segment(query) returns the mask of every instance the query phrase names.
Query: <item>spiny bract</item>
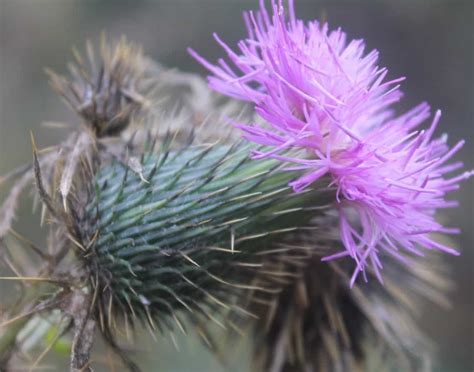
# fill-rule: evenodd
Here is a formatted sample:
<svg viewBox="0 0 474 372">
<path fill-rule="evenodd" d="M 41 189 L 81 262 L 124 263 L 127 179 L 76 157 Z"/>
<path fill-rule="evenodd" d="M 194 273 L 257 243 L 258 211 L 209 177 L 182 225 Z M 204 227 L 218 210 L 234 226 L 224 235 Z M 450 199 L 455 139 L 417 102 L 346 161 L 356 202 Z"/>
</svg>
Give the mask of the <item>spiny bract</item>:
<svg viewBox="0 0 474 372">
<path fill-rule="evenodd" d="M 248 269 L 261 269 L 260 254 L 271 247 L 270 243 L 307 226 L 317 209 L 325 205 L 333 190 L 316 188 L 295 195 L 287 184 L 296 172 L 282 171 L 282 164 L 272 159 L 253 161 L 247 156 L 252 147 L 242 141 L 235 144 L 191 145 L 176 151 L 167 150 L 165 140 L 164 148 L 157 154 L 150 152 L 138 159 L 130 159 L 135 165 L 116 163 L 100 170 L 95 181 L 96 198 L 89 203 L 87 219 L 97 221 L 91 226 L 90 235 L 95 241 L 91 258 L 96 271 L 104 310 L 99 316 L 111 316 L 111 306 L 115 313 L 133 319 L 138 318 L 162 329 L 168 324 L 171 316 L 178 324 L 179 310 L 185 310 L 189 318 L 198 319 L 203 316 L 212 320 L 217 309 L 228 310 L 232 308 L 231 300 L 236 290 L 257 289 L 249 284 L 252 276 Z M 273 292 L 278 289 L 261 287 L 257 290 Z"/>
</svg>

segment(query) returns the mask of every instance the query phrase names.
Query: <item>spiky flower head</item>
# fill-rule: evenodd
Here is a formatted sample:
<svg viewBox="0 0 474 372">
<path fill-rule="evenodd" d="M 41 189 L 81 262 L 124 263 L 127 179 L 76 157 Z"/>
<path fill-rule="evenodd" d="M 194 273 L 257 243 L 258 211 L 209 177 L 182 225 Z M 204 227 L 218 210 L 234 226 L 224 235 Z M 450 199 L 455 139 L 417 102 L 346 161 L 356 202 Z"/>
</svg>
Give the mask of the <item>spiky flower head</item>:
<svg viewBox="0 0 474 372">
<path fill-rule="evenodd" d="M 293 0 L 289 1 L 289 20 L 285 16 L 281 2 L 271 1 L 273 14 L 268 13 L 262 0 L 257 15 L 251 12 L 244 14 L 249 36 L 238 43 L 239 52 L 235 52 L 215 35 L 218 42 L 224 49 L 232 66 L 222 59 L 214 66 L 190 49 L 191 54 L 214 74 L 209 79 L 210 87 L 226 95 L 254 103 L 256 111 L 264 122 L 251 125 L 236 123 L 249 141 L 273 147 L 269 152 L 254 152 L 254 158 L 270 157 L 295 163 L 294 169 L 305 170 L 304 175 L 290 182 L 295 192 L 300 192 L 323 176 L 329 175 L 338 191 L 336 201 L 339 213 L 341 239 L 345 247 L 344 251 L 328 256 L 324 260 L 350 256 L 357 262 L 351 284 L 370 265 L 382 282 L 380 252 L 385 251 L 399 259 L 405 260 L 402 250 L 421 256 L 424 249 L 435 249 L 452 254 L 458 254 L 455 250 L 434 241 L 428 234 L 432 232 L 457 233 L 457 229 L 443 227 L 433 218 L 437 209 L 454 206 L 455 202 L 445 200 L 446 193 L 457 188 L 460 181 L 471 176 L 471 171 L 453 177 L 447 174 L 462 167 L 461 163 L 449 163 L 451 156 L 463 146 L 463 140 L 450 149 L 447 145 L 445 137 L 434 139 L 433 135 L 440 117 L 438 111 L 427 131 L 418 128 L 430 117 L 430 107 L 424 103 L 396 118 L 391 107 L 402 95 L 397 85 L 403 78 L 384 81 L 388 70 L 376 66 L 378 55 L 376 50 L 364 55 L 364 42 L 360 40 L 347 41 L 346 35 L 341 30 L 329 31 L 328 25 L 314 21 L 306 23 L 295 18 Z M 281 153 L 288 148 L 303 148 L 305 156 L 288 158 Z"/>
</svg>

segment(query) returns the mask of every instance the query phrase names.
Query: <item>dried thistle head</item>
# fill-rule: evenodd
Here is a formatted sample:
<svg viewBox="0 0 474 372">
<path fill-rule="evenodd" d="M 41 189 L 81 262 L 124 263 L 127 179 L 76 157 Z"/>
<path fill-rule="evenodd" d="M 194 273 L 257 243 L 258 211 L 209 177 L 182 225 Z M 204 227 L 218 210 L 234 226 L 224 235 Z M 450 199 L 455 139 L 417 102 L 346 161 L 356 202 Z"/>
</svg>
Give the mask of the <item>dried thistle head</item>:
<svg viewBox="0 0 474 372">
<path fill-rule="evenodd" d="M 383 287 L 374 280 L 350 288 L 348 281 L 351 275 L 351 266 L 338 263 L 325 264 L 320 259 L 340 246 L 337 229 L 328 226 L 336 226 L 333 216 L 327 215 L 313 222 L 314 232 L 298 234 L 290 241 L 281 245 L 282 251 L 268 258 L 269 262 L 263 263 L 278 269 L 294 279 L 282 285 L 281 292 L 274 294 L 254 294 L 248 297 L 245 308 L 258 315 L 260 319 L 246 322 L 254 339 L 254 363 L 256 370 L 277 372 L 298 371 L 383 371 L 402 370 L 407 371 L 430 370 L 434 357 L 435 347 L 417 323 L 424 305 L 450 306 L 445 294 L 452 286 L 443 263 L 436 254 L 428 256 L 424 262 L 413 262 L 408 266 L 400 262 L 389 260 L 385 266 L 385 283 Z M 253 285 L 265 285 L 269 278 L 257 274 Z M 298 248 L 303 255 L 299 261 L 294 248 Z M 376 276 L 375 272 L 369 272 L 370 276 Z"/>
<path fill-rule="evenodd" d="M 81 56 L 77 50 L 73 49 L 74 62 L 69 64 L 70 78 L 66 78 L 48 70 L 51 86 L 62 97 L 72 109 L 82 117 L 85 124 L 90 127 L 96 136 L 100 137 L 117 135 L 128 126 L 134 114 L 147 105 L 147 94 L 145 84 L 146 77 L 145 70 L 145 61 L 141 46 L 129 42 L 123 37 L 114 44 L 109 44 L 104 36 L 102 36 L 99 51 L 95 52 L 90 42 L 86 43 L 86 57 Z"/>
</svg>

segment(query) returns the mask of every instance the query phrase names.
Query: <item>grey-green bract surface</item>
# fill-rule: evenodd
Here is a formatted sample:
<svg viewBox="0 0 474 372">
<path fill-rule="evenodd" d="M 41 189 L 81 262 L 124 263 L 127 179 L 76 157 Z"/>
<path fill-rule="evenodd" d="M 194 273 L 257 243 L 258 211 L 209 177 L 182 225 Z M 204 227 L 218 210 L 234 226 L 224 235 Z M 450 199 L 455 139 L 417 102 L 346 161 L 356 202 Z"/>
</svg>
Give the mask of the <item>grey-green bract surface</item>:
<svg viewBox="0 0 474 372">
<path fill-rule="evenodd" d="M 93 258 L 99 279 L 99 286 L 110 293 L 110 305 L 106 306 L 126 317 L 143 320 L 160 329 L 176 327 L 181 309 L 194 320 L 211 315 L 218 310 L 232 310 L 232 297 L 246 289 L 271 291 L 275 288 L 254 288 L 250 285 L 253 270 L 259 269 L 259 252 L 269 248 L 269 244 L 291 232 L 305 227 L 320 207 L 327 203 L 332 192 L 328 187 L 314 188 L 295 194 L 287 184 L 298 176 L 298 172 L 284 170 L 285 164 L 272 159 L 252 160 L 249 155 L 253 147 L 240 142 L 232 146 L 220 144 L 185 147 L 181 150 L 168 151 L 166 143 L 158 154 L 151 152 L 143 157 L 133 169 L 121 162 L 102 168 L 95 180 L 96 195 L 90 203 L 87 212 L 90 220 L 96 220 L 89 233 L 96 236 Z"/>
</svg>

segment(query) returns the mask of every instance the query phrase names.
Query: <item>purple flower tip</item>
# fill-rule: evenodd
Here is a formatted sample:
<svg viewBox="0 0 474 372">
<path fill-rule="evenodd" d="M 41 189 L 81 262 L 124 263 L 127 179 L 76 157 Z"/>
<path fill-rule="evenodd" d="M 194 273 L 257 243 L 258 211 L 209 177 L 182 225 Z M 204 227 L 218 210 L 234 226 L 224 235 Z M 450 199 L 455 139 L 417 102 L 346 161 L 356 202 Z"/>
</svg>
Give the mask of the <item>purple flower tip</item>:
<svg viewBox="0 0 474 372">
<path fill-rule="evenodd" d="M 295 18 L 293 1 L 288 1 L 289 17 L 285 17 L 281 1 L 271 1 L 271 15 L 260 1 L 260 12 L 243 14 L 249 36 L 238 43 L 236 53 L 215 34 L 216 39 L 227 55 L 227 60 L 220 59 L 215 66 L 190 49 L 190 54 L 213 74 L 209 78 L 209 86 L 224 95 L 254 103 L 257 114 L 265 121 L 265 125 L 237 124 L 247 140 L 271 147 L 270 152 L 254 154 L 255 158 L 270 157 L 295 163 L 307 172 L 290 184 L 297 193 L 324 176 L 330 176 L 332 185 L 337 185 L 336 203 L 339 211 L 340 233 L 345 250 L 322 259 L 326 261 L 351 256 L 356 265 L 351 281 L 352 286 L 361 272 L 366 280 L 367 267 L 382 282 L 382 252 L 405 262 L 405 252 L 422 257 L 422 251 L 434 249 L 457 256 L 457 251 L 432 239 L 430 232 L 449 234 L 458 233 L 457 229 L 444 227 L 435 220 L 434 215 L 438 209 L 456 206 L 455 202 L 444 199 L 447 193 L 458 188 L 459 182 L 473 176 L 473 171 L 450 175 L 464 166 L 459 162 L 451 162 L 451 157 L 464 145 L 463 140 L 450 149 L 443 137 L 433 137 L 441 115 L 440 111 L 436 112 L 429 126 L 425 129 L 419 128 L 430 116 L 430 107 L 425 102 L 396 118 L 391 106 L 403 96 L 398 85 L 405 78 L 398 78 L 386 81 L 387 69 L 377 67 L 378 51 L 366 53 L 363 40 L 347 40 L 346 34 L 339 29 L 330 31 L 328 25 L 314 21 L 306 23 Z M 281 153 L 290 148 L 304 148 L 306 156 L 302 158 L 288 158 Z"/>
</svg>

